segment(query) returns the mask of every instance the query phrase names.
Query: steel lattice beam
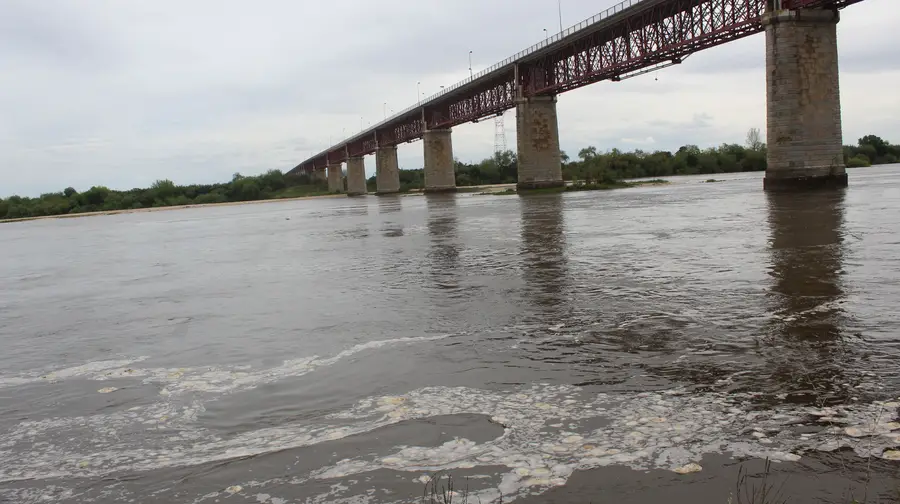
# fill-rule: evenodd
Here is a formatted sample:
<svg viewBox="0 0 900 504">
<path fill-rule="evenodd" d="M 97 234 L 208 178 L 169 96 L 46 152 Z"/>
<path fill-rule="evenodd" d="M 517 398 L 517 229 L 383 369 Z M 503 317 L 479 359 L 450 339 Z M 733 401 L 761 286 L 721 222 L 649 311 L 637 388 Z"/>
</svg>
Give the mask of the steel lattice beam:
<svg viewBox="0 0 900 504">
<path fill-rule="evenodd" d="M 762 16 L 769 9 L 840 9 L 863 0 L 627 0 L 602 15 L 595 16 L 596 22 L 579 25 L 575 31 L 524 51 L 522 56 L 496 65 L 471 81 L 462 83 L 418 106 L 410 108 L 376 126 L 301 163 L 294 170 L 322 169 L 330 162 L 344 161 L 348 158 L 373 153 L 379 145 L 395 145 L 420 139 L 426 130 L 446 128 L 492 116 L 514 107 L 518 96 L 523 97 L 557 94 L 604 80 L 614 80 L 679 62 L 690 54 L 763 31 Z"/>
<path fill-rule="evenodd" d="M 782 0 L 782 9 L 789 9 L 818 8 L 827 9 L 840 9 L 864 0 Z"/>
<path fill-rule="evenodd" d="M 625 19 L 606 30 L 598 31 L 534 62 L 527 62 L 520 66 L 521 84 L 525 95 L 555 94 L 607 79 L 616 80 L 627 74 L 665 62 L 678 62 L 689 54 L 762 31 L 761 18 L 766 9 L 766 0 L 681 0 L 659 3 Z"/>
</svg>

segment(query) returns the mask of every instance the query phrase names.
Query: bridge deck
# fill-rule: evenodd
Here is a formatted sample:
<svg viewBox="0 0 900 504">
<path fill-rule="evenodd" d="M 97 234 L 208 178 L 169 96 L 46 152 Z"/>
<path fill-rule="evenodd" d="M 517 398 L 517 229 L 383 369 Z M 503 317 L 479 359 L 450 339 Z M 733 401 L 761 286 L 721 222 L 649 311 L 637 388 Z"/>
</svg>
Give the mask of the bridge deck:
<svg viewBox="0 0 900 504">
<path fill-rule="evenodd" d="M 602 80 L 616 80 L 679 62 L 691 53 L 763 31 L 761 19 L 770 2 L 777 2 L 781 8 L 841 8 L 863 0 L 626 0 L 516 54 L 415 104 L 303 161 L 291 172 L 323 168 L 330 162 L 344 162 L 349 157 L 371 154 L 380 145 L 394 145 L 419 139 L 426 129 L 446 128 L 492 116 L 514 107 L 517 94 L 524 96 L 557 94 Z"/>
</svg>

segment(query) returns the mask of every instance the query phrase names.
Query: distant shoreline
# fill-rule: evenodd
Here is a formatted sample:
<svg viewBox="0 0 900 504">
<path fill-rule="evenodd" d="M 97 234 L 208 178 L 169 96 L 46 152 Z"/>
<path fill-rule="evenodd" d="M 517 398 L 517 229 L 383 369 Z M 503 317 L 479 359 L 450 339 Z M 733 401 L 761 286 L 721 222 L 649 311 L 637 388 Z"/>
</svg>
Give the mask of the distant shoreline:
<svg viewBox="0 0 900 504">
<path fill-rule="evenodd" d="M 113 215 L 176 210 L 184 209 L 242 205 L 279 202 L 329 198 L 346 197 L 346 194 L 329 194 L 325 195 L 304 196 L 288 198 L 278 198 L 218 203 L 210 203 L 179 205 L 131 209 L 127 209 L 87 212 L 71 214 L 65 214 L 28 217 L 12 219 L 4 219 L 0 220 L 0 224 L 51 219 L 62 219 Z"/>
<path fill-rule="evenodd" d="M 286 198 L 277 198 L 229 202 L 194 204 L 128 209 L 112 210 L 41 216 L 27 217 L 12 219 L 0 219 L 0 224 L 52 219 L 63 219 L 89 217 L 151 212 L 199 208 L 243 205 L 317 199 L 334 198 L 346 198 L 346 193 L 335 194 L 317 195 Z M 493 184 L 474 186 L 464 186 L 459 188 L 461 192 L 473 192 L 483 189 L 515 187 L 515 183 L 510 184 Z M 398 193 L 399 195 L 410 194 L 423 194 L 423 189 L 415 189 L 405 193 Z"/>
<path fill-rule="evenodd" d="M 112 210 L 30 217 L 11 219 L 0 219 L 0 225 L 4 224 L 51 219 L 63 219 L 102 216 L 150 212 L 180 210 L 185 209 L 271 203 L 278 202 L 347 197 L 345 193 L 332 194 L 253 200 L 216 203 L 208 203 L 129 209 Z M 515 183 L 503 183 L 499 184 L 488 184 L 472 186 L 458 186 L 458 193 L 476 193 L 480 191 L 489 190 L 489 192 L 517 187 Z M 645 176 L 622 180 L 638 186 L 651 185 Z M 699 177 L 709 175 L 724 175 L 722 174 L 681 174 L 664 176 L 664 178 L 675 178 L 695 176 Z M 419 188 L 397 194 L 401 195 L 420 195 L 424 193 L 423 189 Z M 745 172 L 732 172 L 728 174 L 745 173 L 761 173 L 753 171 Z M 568 185 L 572 181 L 567 181 Z"/>
<path fill-rule="evenodd" d="M 347 198 L 345 193 L 335 194 L 305 196 L 286 198 L 278 198 L 229 202 L 179 205 L 131 209 L 125 209 L 42 216 L 39 216 L 0 220 L 0 224 L 34 221 L 52 219 L 64 219 L 115 215 L 150 212 L 180 210 L 185 209 L 256 204 L 291 201 L 331 198 Z M 515 189 L 516 183 L 503 183 L 501 184 L 489 184 L 473 186 L 458 186 L 458 193 L 484 194 L 494 193 L 504 190 Z M 648 185 L 654 185 L 658 182 L 637 180 L 630 182 L 633 186 L 624 186 L 620 188 L 634 187 Z M 397 195 L 424 195 L 424 189 L 417 188 L 406 192 Z M 572 181 L 567 181 L 568 186 Z M 477 191 L 488 191 L 481 193 Z"/>
</svg>

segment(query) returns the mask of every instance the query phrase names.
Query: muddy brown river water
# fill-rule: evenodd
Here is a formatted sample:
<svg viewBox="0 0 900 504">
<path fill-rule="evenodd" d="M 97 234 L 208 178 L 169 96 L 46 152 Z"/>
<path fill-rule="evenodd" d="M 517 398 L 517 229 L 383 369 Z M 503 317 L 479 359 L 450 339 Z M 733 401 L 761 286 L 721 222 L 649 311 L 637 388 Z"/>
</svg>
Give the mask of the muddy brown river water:
<svg viewBox="0 0 900 504">
<path fill-rule="evenodd" d="M 458 492 L 475 502 L 668 502 L 736 502 L 740 470 L 746 489 L 763 485 L 765 459 L 772 461 L 768 477 L 791 502 L 897 502 L 900 481 L 900 165 L 852 170 L 847 191 L 803 194 L 765 194 L 758 174 L 672 178 L 672 184 L 611 191 L 528 196 L 472 194 L 328 199 L 5 224 L 0 232 L 0 502 L 283 503 L 393 503 L 419 500 L 431 473 L 451 474 Z"/>
</svg>

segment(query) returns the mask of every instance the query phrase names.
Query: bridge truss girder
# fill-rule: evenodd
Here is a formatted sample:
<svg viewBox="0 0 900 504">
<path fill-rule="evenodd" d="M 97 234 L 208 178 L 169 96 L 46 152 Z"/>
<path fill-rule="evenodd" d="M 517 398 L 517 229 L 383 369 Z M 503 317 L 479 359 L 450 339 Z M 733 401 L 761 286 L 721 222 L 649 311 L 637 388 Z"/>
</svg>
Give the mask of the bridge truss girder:
<svg viewBox="0 0 900 504">
<path fill-rule="evenodd" d="M 762 18 L 766 11 L 774 9 L 839 9 L 863 0 L 665 0 L 656 2 L 638 3 L 595 30 L 567 38 L 521 60 L 500 68 L 481 79 L 454 90 L 435 103 L 424 104 L 361 138 L 356 138 L 298 166 L 295 170 L 324 169 L 329 163 L 342 162 L 348 158 L 374 153 L 379 145 L 391 146 L 420 139 L 426 130 L 447 128 L 497 115 L 515 106 L 517 98 L 557 94 L 604 80 L 616 80 L 671 64 L 679 63 L 690 54 L 763 31 Z"/>
</svg>

